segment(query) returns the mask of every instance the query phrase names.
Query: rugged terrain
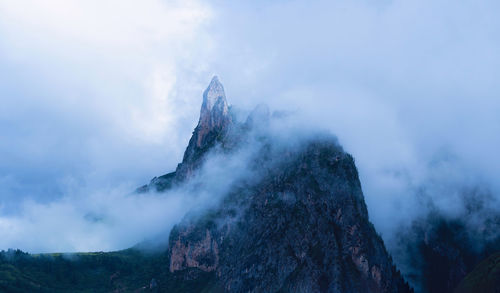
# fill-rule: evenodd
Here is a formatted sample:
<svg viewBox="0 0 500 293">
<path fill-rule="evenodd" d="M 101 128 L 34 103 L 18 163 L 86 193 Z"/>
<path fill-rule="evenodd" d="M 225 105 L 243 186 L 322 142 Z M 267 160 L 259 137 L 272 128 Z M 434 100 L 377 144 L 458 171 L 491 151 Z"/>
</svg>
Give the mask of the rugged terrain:
<svg viewBox="0 0 500 293">
<path fill-rule="evenodd" d="M 190 178 L 203 161 L 206 154 L 213 156 L 221 155 L 230 157 L 240 149 L 248 149 L 251 145 L 253 152 L 247 157 L 246 166 L 248 175 L 234 181 L 227 194 L 221 197 L 220 203 L 198 215 L 190 215 L 171 231 L 168 248 L 170 273 L 185 273 L 185 280 L 193 278 L 189 268 L 215 274 L 216 284 L 220 290 L 239 292 L 402 292 L 410 290 L 394 267 L 381 239 L 368 220 L 368 215 L 353 158 L 342 150 L 334 137 L 322 133 L 295 134 L 301 138 L 281 140 L 275 137 L 276 133 L 266 131 L 272 118 L 266 108 L 262 106 L 253 111 L 244 123 L 236 123 L 229 110 L 221 85 L 215 77 L 205 92 L 199 123 L 194 132 L 183 160 L 175 172 L 155 179 L 147 186 L 142 187 L 141 191 L 153 189 L 162 190 Z"/>
<path fill-rule="evenodd" d="M 464 278 L 483 260 L 500 251 L 500 215 L 496 206 L 496 199 L 487 188 L 483 187 L 460 189 L 455 203 L 463 208 L 458 212 L 451 214 L 445 212 L 433 203 L 431 198 L 424 200 L 428 211 L 420 217 L 415 218 L 411 223 L 405 223 L 398 236 L 400 251 L 393 251 L 395 257 L 401 265 L 400 269 L 406 273 L 406 278 L 414 287 L 417 292 L 439 293 L 444 292 L 453 292 Z M 481 292 L 495 292 L 493 291 L 477 291 Z M 478 272 L 486 272 L 484 269 Z"/>
<path fill-rule="evenodd" d="M 455 292 L 458 293 L 486 292 L 500 292 L 500 253 L 496 253 L 481 262 L 478 266 L 461 281 Z"/>
<path fill-rule="evenodd" d="M 333 135 L 302 129 L 290 129 L 281 115 L 272 115 L 265 106 L 259 106 L 244 119 L 239 118 L 228 104 L 221 84 L 215 76 L 204 93 L 199 122 L 192 135 L 182 161 L 174 172 L 152 179 L 150 183 L 139 188 L 136 192 L 162 192 L 179 189 L 189 189 L 191 194 L 205 194 L 203 205 L 195 208 L 170 232 L 167 245 L 158 250 L 146 253 L 137 248 L 108 253 L 98 253 L 29 255 L 18 250 L 0 253 L 0 290 L 11 292 L 39 291 L 44 292 L 133 292 L 148 291 L 171 292 L 412 292 L 394 265 L 381 239 L 370 222 L 353 156 L 344 151 Z"/>
</svg>

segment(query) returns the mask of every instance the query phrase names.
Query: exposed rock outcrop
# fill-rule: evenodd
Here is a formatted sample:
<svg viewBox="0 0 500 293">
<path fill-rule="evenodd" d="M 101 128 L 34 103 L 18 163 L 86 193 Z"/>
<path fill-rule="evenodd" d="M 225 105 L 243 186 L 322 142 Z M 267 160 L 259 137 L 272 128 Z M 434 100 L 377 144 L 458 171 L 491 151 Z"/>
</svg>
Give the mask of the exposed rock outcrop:
<svg viewBox="0 0 500 293">
<path fill-rule="evenodd" d="M 224 96 L 222 86 L 215 77 L 204 94 L 200 121 L 193 134 L 183 160 L 172 178 L 188 178 L 203 162 L 203 157 L 207 150 L 217 145 L 231 145 L 228 155 L 252 142 L 257 150 L 248 161 L 247 168 L 255 175 L 239 179 L 215 206 L 204 212 L 188 216 L 170 232 L 168 254 L 170 272 L 186 280 L 193 280 L 193 270 L 213 273 L 217 289 L 228 292 L 410 292 L 410 289 L 393 265 L 381 239 L 370 222 L 353 158 L 340 147 L 334 137 L 323 134 L 310 134 L 294 144 L 278 143 L 273 136 L 263 131 L 269 123 L 269 110 L 265 107 L 258 107 L 249 117 L 245 123 L 239 124 L 232 120 Z M 251 139 L 257 133 L 258 139 Z"/>
<path fill-rule="evenodd" d="M 137 189 L 137 192 L 146 192 L 152 190 L 161 192 L 174 186 L 184 181 L 192 175 L 192 173 L 202 165 L 206 152 L 218 142 L 222 141 L 232 123 L 232 118 L 229 112 L 229 107 L 225 95 L 224 89 L 217 76 L 214 76 L 209 85 L 203 94 L 203 101 L 200 113 L 200 119 L 193 133 L 186 150 L 183 159 L 174 172 L 153 178 L 150 183 Z"/>
<path fill-rule="evenodd" d="M 319 133 L 289 131 L 288 127 L 275 131 L 274 119 L 284 119 L 284 115 L 271 115 L 265 106 L 258 107 L 246 120 L 238 121 L 233 118 L 224 96 L 222 85 L 215 78 L 205 92 L 200 120 L 193 134 L 183 160 L 176 171 L 154 179 L 139 191 L 184 188 L 194 192 L 185 194 L 197 199 L 196 194 L 205 192 L 211 197 L 201 203 L 202 209 L 194 209 L 170 231 L 167 247 L 155 242 L 159 247 L 143 253 L 140 247 L 148 247 L 148 243 L 129 249 L 113 252 L 31 255 L 18 251 L 0 252 L 0 292 L 224 292 L 412 292 L 393 265 L 381 239 L 369 221 L 361 187 L 353 157 L 345 152 L 333 136 Z M 202 182 L 201 178 L 214 169 L 225 170 Z M 209 185 L 224 185 L 224 188 L 213 188 Z"/>
</svg>

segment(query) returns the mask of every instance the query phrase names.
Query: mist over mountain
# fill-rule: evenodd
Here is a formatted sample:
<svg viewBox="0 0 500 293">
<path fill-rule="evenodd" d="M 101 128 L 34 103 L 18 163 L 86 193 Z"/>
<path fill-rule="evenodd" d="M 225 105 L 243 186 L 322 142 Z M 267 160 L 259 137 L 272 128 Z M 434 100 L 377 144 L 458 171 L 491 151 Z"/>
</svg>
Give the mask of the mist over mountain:
<svg viewBox="0 0 500 293">
<path fill-rule="evenodd" d="M 416 292 L 450 292 L 459 287 L 462 292 L 494 289 L 499 247 L 500 181 L 500 115 L 500 40 L 499 2 L 494 0 L 466 1 L 433 0 L 275 1 L 164 0 L 120 1 L 0 1 L 0 250 L 5 250 L 2 261 L 16 259 L 14 268 L 3 262 L 1 280 L 20 280 L 26 285 L 47 268 L 45 261 L 56 259 L 53 275 L 45 274 L 45 286 L 59 282 L 64 289 L 76 284 L 84 291 L 86 281 L 96 288 L 114 289 L 151 283 L 151 271 L 162 272 L 155 282 L 185 285 L 196 292 L 206 282 L 174 282 L 174 274 L 161 269 L 170 259 L 164 250 L 169 244 L 170 230 L 176 226 L 183 247 L 198 247 L 194 236 L 181 228 L 199 227 L 201 214 L 213 212 L 241 184 L 256 186 L 264 173 L 254 165 L 258 154 L 270 151 L 263 167 L 281 166 L 280 156 L 288 153 L 300 156 L 306 142 L 325 139 L 353 156 L 368 216 L 397 270 Z M 206 90 L 200 112 L 200 95 L 216 72 L 226 86 L 216 81 Z M 213 271 L 199 274 L 209 284 L 216 285 Z M 211 227 L 209 234 L 236 238 L 217 227 Z M 234 220 L 231 212 L 214 214 L 218 221 Z M 108 278 L 121 269 L 123 276 L 111 285 Z M 156 253 L 154 258 L 136 252 L 138 248 Z M 301 200 L 288 195 L 283 198 L 287 205 Z M 266 141 L 277 148 L 262 150 Z M 74 268 L 72 276 L 67 276 L 65 266 Z M 83 254 L 77 252 L 103 251 L 112 253 Z M 103 275 L 93 276 L 93 270 L 102 270 Z M 37 255 L 56 251 L 64 254 Z M 69 261 L 81 257 L 84 262 Z M 325 250 L 336 251 L 326 244 Z"/>
<path fill-rule="evenodd" d="M 167 214 L 162 223 L 145 235 L 147 239 L 126 250 L 107 253 L 48 254 L 32 255 L 12 250 L 0 253 L 0 286 L 8 291 L 39 289 L 49 291 L 85 290 L 99 291 L 120 290 L 124 291 L 149 290 L 164 292 L 344 292 L 413 292 L 412 286 L 419 292 L 453 292 L 479 262 L 499 250 L 498 219 L 493 197 L 480 189 L 463 190 L 457 205 L 465 209 L 446 214 L 422 189 L 418 197 L 426 212 L 404 223 L 389 238 L 391 242 L 387 251 L 382 238 L 370 221 L 354 158 L 343 149 L 335 136 L 323 130 L 293 123 L 293 115 L 280 112 L 271 113 L 267 106 L 261 104 L 247 115 L 243 115 L 228 104 L 222 84 L 215 76 L 204 92 L 199 121 L 188 144 L 182 161 L 173 172 L 155 178 L 122 199 L 128 201 L 133 197 L 136 204 L 156 198 L 155 204 L 165 205 L 160 211 Z M 83 217 L 94 225 L 109 221 L 109 213 L 87 214 Z"/>
<path fill-rule="evenodd" d="M 395 267 L 381 239 L 370 222 L 353 157 L 344 152 L 334 136 L 320 131 L 289 128 L 283 115 L 271 115 L 266 106 L 259 106 L 241 123 L 228 106 L 223 87 L 215 76 L 204 93 L 199 121 L 187 146 L 183 160 L 174 172 L 152 179 L 149 184 L 137 189 L 137 195 L 162 192 L 182 193 L 191 204 L 184 219 L 171 230 L 164 231 L 169 234 L 167 244 L 154 239 L 138 245 L 136 249 L 153 249 L 156 261 L 164 260 L 163 268 L 169 271 L 152 271 L 151 276 L 162 291 L 168 288 L 182 288 L 187 281 L 205 290 L 235 292 L 285 291 L 300 292 L 312 291 L 329 292 L 407 292 L 411 291 Z M 5 264 L 12 263 L 21 269 L 21 276 L 29 278 L 20 267 L 25 262 L 33 262 L 28 254 L 6 252 L 3 256 Z M 49 279 L 37 277 L 33 282 L 49 290 L 58 286 Z M 51 269 L 39 271 L 42 275 L 51 273 Z M 134 277 L 134 272 L 129 272 L 126 281 Z M 11 288 L 12 284 L 7 280 L 4 288 Z M 114 274 L 121 274 L 119 265 Z M 78 274 L 86 275 L 86 268 Z M 151 242 L 159 241 L 151 248 Z M 75 286 L 81 286 L 77 280 Z"/>
</svg>

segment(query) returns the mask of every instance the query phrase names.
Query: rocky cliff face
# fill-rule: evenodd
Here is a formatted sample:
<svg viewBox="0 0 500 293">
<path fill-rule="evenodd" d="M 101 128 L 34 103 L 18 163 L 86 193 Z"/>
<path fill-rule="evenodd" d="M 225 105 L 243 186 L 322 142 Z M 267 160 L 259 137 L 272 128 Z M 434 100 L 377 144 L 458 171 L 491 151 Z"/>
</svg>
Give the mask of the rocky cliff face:
<svg viewBox="0 0 500 293">
<path fill-rule="evenodd" d="M 153 241 L 123 251 L 90 253 L 30 255 L 17 250 L 0 251 L 0 292 L 388 292 L 412 292 L 395 267 L 381 240 L 369 220 L 354 160 L 331 135 L 304 131 L 290 131 L 290 125 L 275 127 L 286 122 L 283 114 L 270 114 L 267 106 L 259 106 L 245 119 L 238 121 L 226 101 L 222 85 L 214 78 L 204 95 L 200 118 L 181 163 L 174 172 L 155 178 L 137 191 L 142 192 L 181 189 L 187 197 L 201 192 L 212 197 L 202 202 L 203 209 L 193 210 L 170 232 L 167 246 L 161 241 Z M 463 199 L 464 212 L 447 216 L 434 207 L 429 214 L 404 227 L 399 239 L 406 258 L 397 257 L 418 292 L 499 292 L 500 260 L 499 216 L 491 198 L 484 195 L 485 189 L 465 191 Z M 155 248 L 142 254 L 144 247 Z"/>
<path fill-rule="evenodd" d="M 232 123 L 223 87 L 216 76 L 214 76 L 208 87 L 203 94 L 203 101 L 200 113 L 200 118 L 197 126 L 194 131 L 184 155 L 183 161 L 178 167 L 176 172 L 179 179 L 183 180 L 190 176 L 195 169 L 199 168 L 201 162 L 205 153 L 218 142 L 220 142 L 222 138 Z"/>
<path fill-rule="evenodd" d="M 203 164 L 210 149 L 221 148 L 220 156 L 230 156 L 251 144 L 254 150 L 246 163 L 248 174 L 232 183 L 231 188 L 209 209 L 189 215 L 170 232 L 168 253 L 168 271 L 176 276 L 179 281 L 196 281 L 199 272 L 212 274 L 217 290 L 227 292 L 410 292 L 409 288 L 393 265 L 381 239 L 369 221 L 354 159 L 341 148 L 334 137 L 323 134 L 308 134 L 291 142 L 276 139 L 272 133 L 264 131 L 271 117 L 266 107 L 258 107 L 244 123 L 235 122 L 231 117 L 222 86 L 215 77 L 204 94 L 200 119 L 187 148 L 183 161 L 175 172 L 152 180 L 142 191 L 154 189 L 161 191 L 190 178 Z"/>
<path fill-rule="evenodd" d="M 232 119 L 229 113 L 229 107 L 225 95 L 224 89 L 217 76 L 214 76 L 208 87 L 203 94 L 203 101 L 200 113 L 200 118 L 197 126 L 194 131 L 184 155 L 182 163 L 179 164 L 175 172 L 169 173 L 152 179 L 150 183 L 139 188 L 137 192 L 146 192 L 152 190 L 161 192 L 174 186 L 184 181 L 191 176 L 193 172 L 201 166 L 206 152 L 212 148 L 216 143 L 220 143 L 224 135 L 232 124 Z"/>
</svg>

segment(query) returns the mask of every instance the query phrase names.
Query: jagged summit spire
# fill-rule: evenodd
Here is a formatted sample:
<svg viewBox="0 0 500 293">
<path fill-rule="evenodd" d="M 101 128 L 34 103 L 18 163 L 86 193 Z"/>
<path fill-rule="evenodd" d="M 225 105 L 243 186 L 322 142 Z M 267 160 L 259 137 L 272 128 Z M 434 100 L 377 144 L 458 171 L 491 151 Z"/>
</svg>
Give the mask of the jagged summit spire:
<svg viewBox="0 0 500 293">
<path fill-rule="evenodd" d="M 224 137 L 233 122 L 229 110 L 228 104 L 225 97 L 224 89 L 217 76 L 214 76 L 211 81 L 208 87 L 203 93 L 203 101 L 200 113 L 200 118 L 198 124 L 194 130 L 191 138 L 184 154 L 183 161 L 178 166 L 175 172 L 156 178 L 151 181 L 150 186 L 157 186 L 156 188 L 164 189 L 176 182 L 181 182 L 192 176 L 195 170 L 199 168 L 203 162 L 208 150 Z M 149 186 L 145 186 L 137 191 L 148 191 Z"/>
<path fill-rule="evenodd" d="M 196 144 L 199 148 L 206 143 L 207 135 L 212 132 L 219 132 L 224 131 L 231 122 L 228 104 L 225 96 L 224 89 L 217 76 L 214 76 L 211 81 L 208 87 L 203 94 L 203 101 L 200 113 L 200 119 L 194 134 L 197 137 Z"/>
<path fill-rule="evenodd" d="M 221 122 L 228 116 L 228 104 L 225 96 L 224 89 L 217 76 L 214 76 L 211 81 L 209 85 L 203 94 L 203 101 L 200 113 L 199 127 L 212 128 L 217 126 L 221 126 Z"/>
<path fill-rule="evenodd" d="M 232 123 L 231 115 L 229 115 L 229 108 L 225 96 L 224 89 L 217 76 L 214 76 L 211 81 L 208 87 L 203 94 L 203 101 L 200 113 L 200 118 L 197 126 L 194 131 L 184 155 L 183 161 L 178 167 L 176 172 L 179 178 L 187 178 L 199 164 L 201 164 L 204 152 L 215 143 L 217 139 L 224 135 L 229 127 Z"/>
<path fill-rule="evenodd" d="M 217 103 L 221 103 L 222 110 L 226 113 L 228 108 L 226 99 L 224 89 L 217 76 L 214 76 L 206 90 L 205 90 L 203 94 L 202 115 L 204 110 L 208 112 L 212 111 L 212 110 Z"/>
</svg>

